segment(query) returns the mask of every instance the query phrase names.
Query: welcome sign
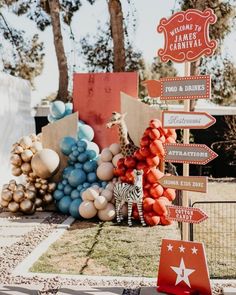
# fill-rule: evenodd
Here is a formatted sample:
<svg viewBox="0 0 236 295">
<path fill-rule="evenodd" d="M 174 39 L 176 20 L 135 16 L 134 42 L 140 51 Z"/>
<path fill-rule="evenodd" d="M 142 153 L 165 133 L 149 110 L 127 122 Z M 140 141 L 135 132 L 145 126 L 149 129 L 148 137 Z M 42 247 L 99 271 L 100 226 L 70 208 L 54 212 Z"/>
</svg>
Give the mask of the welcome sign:
<svg viewBox="0 0 236 295">
<path fill-rule="evenodd" d="M 194 9 L 190 9 L 182 12 L 175 13 L 170 19 L 162 18 L 159 25 L 158 24 L 157 31 L 160 33 L 164 33 L 165 40 L 164 49 L 159 49 L 158 54 L 163 62 L 170 60 L 181 63 L 181 62 L 192 61 L 196 60 L 203 55 L 209 56 L 212 55 L 216 47 L 217 43 L 215 40 L 209 40 L 209 24 L 214 24 L 216 21 L 216 17 L 212 9 L 207 9 L 202 12 Z"/>
</svg>

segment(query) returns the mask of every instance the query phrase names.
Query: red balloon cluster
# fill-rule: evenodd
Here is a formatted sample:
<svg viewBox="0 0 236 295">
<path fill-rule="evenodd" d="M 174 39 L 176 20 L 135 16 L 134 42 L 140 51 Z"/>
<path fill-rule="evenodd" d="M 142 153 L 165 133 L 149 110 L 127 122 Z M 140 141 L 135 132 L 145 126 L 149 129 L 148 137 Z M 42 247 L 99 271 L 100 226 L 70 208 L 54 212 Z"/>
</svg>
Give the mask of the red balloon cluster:
<svg viewBox="0 0 236 295">
<path fill-rule="evenodd" d="M 170 205 L 175 198 L 175 190 L 167 188 L 168 189 L 163 188 L 158 182 L 159 179 L 165 175 L 159 170 L 160 164 L 163 159 L 165 152 L 163 147 L 163 143 L 175 143 L 177 135 L 174 129 L 163 129 L 161 122 L 157 119 L 150 120 L 149 126 L 145 131 L 140 141 L 140 149 L 135 152 L 133 156 L 122 158 L 118 161 L 117 166 L 114 170 L 114 174 L 119 177 L 122 182 L 133 183 L 133 174 L 132 176 L 133 169 L 144 170 L 143 181 L 143 203 L 144 219 L 148 225 L 153 226 L 159 224 L 168 225 L 172 222 L 165 217 L 167 213 L 166 205 Z M 135 219 L 139 219 L 138 211 L 136 205 L 133 206 L 133 216 Z"/>
</svg>

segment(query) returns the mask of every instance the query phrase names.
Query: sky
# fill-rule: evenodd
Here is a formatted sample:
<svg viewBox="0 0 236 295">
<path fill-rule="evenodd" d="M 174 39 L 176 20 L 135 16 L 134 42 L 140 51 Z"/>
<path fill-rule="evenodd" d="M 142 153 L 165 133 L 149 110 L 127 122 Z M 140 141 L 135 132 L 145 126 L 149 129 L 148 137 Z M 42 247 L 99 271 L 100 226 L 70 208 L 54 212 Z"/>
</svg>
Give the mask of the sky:
<svg viewBox="0 0 236 295">
<path fill-rule="evenodd" d="M 161 18 L 165 17 L 167 18 L 171 16 L 171 12 L 176 6 L 176 0 L 135 0 L 135 16 L 137 20 L 136 30 L 133 36 L 133 43 L 138 50 L 142 51 L 146 61 L 150 63 L 157 54 L 157 50 L 164 45 L 163 34 L 157 33 L 156 28 Z M 49 27 L 43 32 L 38 31 L 40 38 L 44 43 L 46 56 L 44 68 L 42 74 L 35 79 L 35 89 L 32 93 L 32 107 L 38 103 L 45 97 L 56 91 L 58 87 L 58 70 L 54 47 L 51 27 Z M 75 38 L 78 41 L 88 33 L 95 34 L 99 23 L 102 25 L 108 20 L 107 0 L 97 0 L 95 5 L 91 6 L 84 0 L 81 9 L 75 15 L 72 22 L 72 27 Z M 27 33 L 31 34 L 35 33 L 36 27 L 34 23 L 27 19 L 13 15 L 9 11 L 4 11 L 4 14 L 7 18 L 9 22 L 13 25 L 17 22 L 19 29 L 24 29 Z M 63 25 L 63 34 L 65 49 L 68 55 L 68 63 L 79 65 L 82 61 L 79 55 L 71 54 L 72 50 L 76 47 L 69 37 L 69 31 L 67 27 Z M 227 39 L 225 43 L 225 50 L 231 54 L 236 62 L 236 54 L 233 52 L 236 46 L 236 34 L 234 31 Z M 179 76 L 183 75 L 183 64 L 175 64 Z M 121 0 L 125 17 L 127 10 L 127 0 Z"/>
</svg>

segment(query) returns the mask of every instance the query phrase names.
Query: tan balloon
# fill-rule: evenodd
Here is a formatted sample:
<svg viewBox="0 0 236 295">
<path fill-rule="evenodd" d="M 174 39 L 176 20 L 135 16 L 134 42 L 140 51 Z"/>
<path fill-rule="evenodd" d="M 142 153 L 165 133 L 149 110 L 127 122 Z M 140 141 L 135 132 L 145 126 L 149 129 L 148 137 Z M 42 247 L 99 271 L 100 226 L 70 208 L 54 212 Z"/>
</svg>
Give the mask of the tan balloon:
<svg viewBox="0 0 236 295">
<path fill-rule="evenodd" d="M 37 189 L 41 188 L 41 183 L 37 183 L 36 181 L 35 186 Z"/>
<path fill-rule="evenodd" d="M 111 201 L 112 197 L 113 197 L 113 193 L 109 190 L 108 189 L 104 189 L 101 194 L 101 195 L 105 197 L 108 202 Z"/>
<path fill-rule="evenodd" d="M 95 205 L 96 209 L 100 210 L 105 208 L 106 207 L 108 202 L 107 203 L 107 199 L 103 196 L 101 195 L 97 197 L 94 202 L 94 207 Z"/>
<path fill-rule="evenodd" d="M 42 199 L 38 198 L 35 199 L 35 204 L 36 208 L 37 208 L 41 207 L 43 203 Z"/>
<path fill-rule="evenodd" d="M 26 198 L 32 201 L 35 201 L 36 197 L 36 192 L 35 191 L 27 190 L 26 189 L 25 196 Z"/>
<path fill-rule="evenodd" d="M 25 200 L 23 200 L 20 204 L 20 209 L 25 213 L 30 212 L 32 210 L 33 206 L 33 205 L 32 201 L 31 201 L 27 199 Z"/>
<path fill-rule="evenodd" d="M 114 167 L 117 167 L 117 163 L 119 160 L 120 159 L 124 157 L 121 153 L 118 153 L 118 154 L 114 156 L 112 160 L 112 165 L 113 163 Z"/>
<path fill-rule="evenodd" d="M 9 184 L 4 184 L 2 188 L 2 190 L 9 189 Z"/>
<path fill-rule="evenodd" d="M 13 195 L 12 191 L 6 189 L 2 191 L 1 198 L 5 201 L 10 202 L 12 200 L 13 196 Z"/>
<path fill-rule="evenodd" d="M 26 187 L 22 184 L 18 184 L 16 187 L 16 190 L 20 190 L 24 192 L 25 188 Z"/>
<path fill-rule="evenodd" d="M 33 172 L 38 176 L 44 179 L 46 179 L 50 177 L 58 171 L 59 165 L 60 162 L 58 154 L 54 151 L 50 149 L 42 149 L 42 150 L 36 153 L 33 157 L 31 161 L 31 164 Z"/>
<path fill-rule="evenodd" d="M 19 203 L 23 201 L 24 199 L 24 192 L 20 190 L 18 190 L 13 193 L 13 198 L 15 202 Z"/>
<path fill-rule="evenodd" d="M 45 194 L 43 198 L 43 201 L 48 204 L 52 202 L 53 200 L 53 196 L 50 194 Z"/>
<path fill-rule="evenodd" d="M 43 197 L 46 193 L 46 191 L 45 191 L 41 189 L 40 188 L 39 192 Z"/>
<path fill-rule="evenodd" d="M 116 154 L 120 153 L 121 148 L 120 150 L 120 144 L 116 143 L 114 143 L 110 145 L 109 149 L 112 153 L 114 155 L 118 155 Z"/>
<path fill-rule="evenodd" d="M 48 185 L 44 184 L 43 183 L 41 187 L 43 191 L 44 189 L 45 191 L 48 189 Z"/>
<path fill-rule="evenodd" d="M 97 210 L 94 205 L 94 202 L 92 201 L 87 200 L 83 201 L 79 207 L 79 212 L 82 217 L 86 219 L 89 219 L 95 217 L 96 213 L 97 215 Z"/>
<path fill-rule="evenodd" d="M 98 211 L 98 216 L 100 220 L 105 221 L 110 221 L 114 219 L 116 214 L 115 212 L 115 208 L 113 204 L 109 203 L 108 203 L 106 207 L 104 207 L 106 208 Z"/>
<path fill-rule="evenodd" d="M 24 136 L 20 139 L 19 144 L 25 149 L 27 149 L 31 147 L 32 145 L 32 141 L 30 137 L 28 136 Z"/>
<path fill-rule="evenodd" d="M 16 153 L 12 154 L 12 155 L 10 159 L 10 163 L 15 166 L 21 166 L 22 162 L 22 160 L 19 154 L 14 154 Z"/>
<path fill-rule="evenodd" d="M 29 149 L 24 150 L 21 154 L 21 157 L 24 162 L 30 162 L 33 155 L 33 152 Z"/>
<path fill-rule="evenodd" d="M 33 142 L 33 143 L 30 149 L 31 149 L 31 150 L 34 154 L 43 149 L 42 143 L 37 141 L 35 142 Z"/>
<path fill-rule="evenodd" d="M 19 176 L 23 173 L 22 172 L 21 168 L 14 166 L 13 166 L 11 172 L 13 173 L 11 174 L 15 176 Z"/>
<path fill-rule="evenodd" d="M 104 181 L 108 181 L 112 179 L 114 175 L 113 171 L 114 167 L 112 163 L 108 162 L 103 162 L 97 169 L 97 175 L 99 179 Z"/>
<path fill-rule="evenodd" d="M 37 135 L 33 133 L 33 134 L 30 135 L 30 137 L 32 141 L 33 142 L 37 140 Z"/>
<path fill-rule="evenodd" d="M 21 170 L 23 171 L 23 174 L 27 174 L 25 175 L 29 174 L 29 173 L 32 169 L 31 168 L 31 164 L 29 163 L 25 163 L 27 162 L 23 163 L 21 166 Z"/>
<path fill-rule="evenodd" d="M 26 183 L 26 187 L 28 190 L 36 192 L 36 188 L 35 187 L 32 183 L 28 183 L 27 185 Z"/>
<path fill-rule="evenodd" d="M 20 154 L 25 150 L 21 147 L 23 146 L 17 145 L 14 150 L 13 152 L 17 154 Z"/>
<path fill-rule="evenodd" d="M 52 183 L 54 182 L 48 184 L 48 192 L 53 192 L 56 188 L 56 183 Z"/>
<path fill-rule="evenodd" d="M 6 201 L 2 199 L 0 199 L 0 203 L 1 207 L 7 208 L 9 203 L 9 202 Z"/>
<path fill-rule="evenodd" d="M 112 152 L 108 149 L 110 148 L 104 148 L 102 151 L 100 156 L 102 161 L 104 162 L 108 162 L 112 160 L 113 156 Z"/>
<path fill-rule="evenodd" d="M 13 213 L 17 213 L 15 212 L 19 211 L 20 206 L 19 205 L 18 203 L 14 202 L 10 202 L 8 205 L 8 210 Z"/>
</svg>

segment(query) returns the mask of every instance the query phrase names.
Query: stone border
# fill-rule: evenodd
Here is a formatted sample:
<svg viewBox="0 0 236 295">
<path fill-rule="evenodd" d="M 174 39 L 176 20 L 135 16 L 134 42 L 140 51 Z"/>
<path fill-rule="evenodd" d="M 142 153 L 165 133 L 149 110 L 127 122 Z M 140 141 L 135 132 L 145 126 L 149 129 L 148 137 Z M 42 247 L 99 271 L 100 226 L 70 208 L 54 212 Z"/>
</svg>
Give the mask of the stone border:
<svg viewBox="0 0 236 295">
<path fill-rule="evenodd" d="M 11 274 L 17 276 L 17 275 L 26 276 L 29 272 L 30 267 L 47 251 L 48 247 L 61 237 L 74 221 L 75 220 L 74 218 L 70 216 L 61 224 L 58 224 L 53 232 L 34 249 L 23 261 L 18 264 Z"/>
</svg>

